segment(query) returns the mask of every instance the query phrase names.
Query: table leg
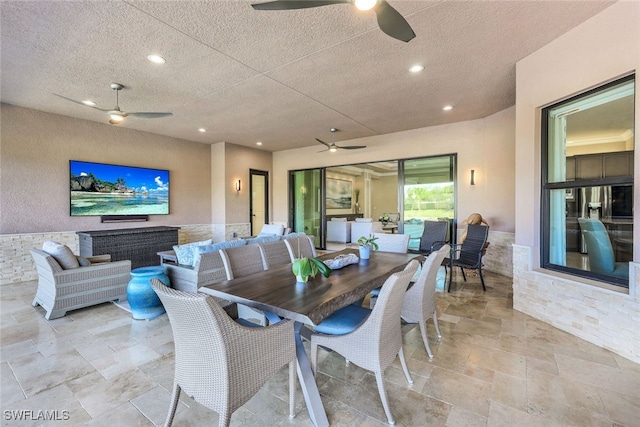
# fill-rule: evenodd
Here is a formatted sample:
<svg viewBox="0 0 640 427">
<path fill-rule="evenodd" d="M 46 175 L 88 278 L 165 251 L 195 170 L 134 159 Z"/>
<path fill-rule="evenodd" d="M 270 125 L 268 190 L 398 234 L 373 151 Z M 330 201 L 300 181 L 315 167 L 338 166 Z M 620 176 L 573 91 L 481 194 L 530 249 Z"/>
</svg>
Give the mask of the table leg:
<svg viewBox="0 0 640 427">
<path fill-rule="evenodd" d="M 329 423 L 323 406 L 309 359 L 302 342 L 302 338 L 300 334 L 303 324 L 299 322 L 295 322 L 294 326 L 295 334 L 297 362 L 297 370 L 298 376 L 301 386 L 310 418 L 316 427 L 328 427 Z"/>
</svg>

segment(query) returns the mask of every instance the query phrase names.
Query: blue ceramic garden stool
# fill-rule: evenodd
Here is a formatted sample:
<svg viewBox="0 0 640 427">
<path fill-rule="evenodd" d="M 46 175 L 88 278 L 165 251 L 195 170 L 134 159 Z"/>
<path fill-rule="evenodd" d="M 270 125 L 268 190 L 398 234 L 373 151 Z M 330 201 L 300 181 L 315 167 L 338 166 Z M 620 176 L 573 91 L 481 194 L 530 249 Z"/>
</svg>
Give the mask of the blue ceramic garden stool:
<svg viewBox="0 0 640 427">
<path fill-rule="evenodd" d="M 165 313 L 165 309 L 157 295 L 150 285 L 150 280 L 155 278 L 158 279 L 167 286 L 170 286 L 169 278 L 166 274 L 166 270 L 164 266 L 140 267 L 131 271 L 131 279 L 127 287 L 127 296 L 133 318 L 138 320 L 145 319 L 152 319 Z"/>
</svg>

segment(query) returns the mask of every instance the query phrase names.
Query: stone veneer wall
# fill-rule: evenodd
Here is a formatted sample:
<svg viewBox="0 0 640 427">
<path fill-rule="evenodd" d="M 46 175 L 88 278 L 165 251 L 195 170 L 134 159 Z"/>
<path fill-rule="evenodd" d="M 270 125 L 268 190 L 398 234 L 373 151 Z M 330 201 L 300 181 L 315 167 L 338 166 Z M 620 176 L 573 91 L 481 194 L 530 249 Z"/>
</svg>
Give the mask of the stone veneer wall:
<svg viewBox="0 0 640 427">
<path fill-rule="evenodd" d="M 43 243 L 48 240 L 53 240 L 69 246 L 75 254 L 79 254 L 79 242 L 78 235 L 73 231 L 66 232 L 30 233 L 5 235 L 0 235 L 0 285 L 15 283 L 37 279 L 37 272 L 29 250 L 33 248 L 41 248 Z M 214 227 L 210 224 L 192 224 L 188 225 L 179 225 L 178 240 L 180 244 L 213 238 L 213 231 Z M 223 240 L 214 238 L 215 242 Z"/>
<path fill-rule="evenodd" d="M 489 231 L 488 241 L 490 244 L 483 258 L 483 270 L 497 273 L 509 277 L 513 277 L 513 267 L 512 260 L 513 256 L 512 249 L 515 237 L 513 233 Z M 464 230 L 459 228 L 458 233 L 458 242 Z"/>
<path fill-rule="evenodd" d="M 532 270 L 532 248 L 513 244 L 514 309 L 520 311 L 592 343 L 612 351 L 636 363 L 640 363 L 640 296 L 637 291 L 640 287 L 640 263 L 630 263 L 630 285 L 629 294 L 602 288 L 555 275 L 543 270 Z"/>
</svg>

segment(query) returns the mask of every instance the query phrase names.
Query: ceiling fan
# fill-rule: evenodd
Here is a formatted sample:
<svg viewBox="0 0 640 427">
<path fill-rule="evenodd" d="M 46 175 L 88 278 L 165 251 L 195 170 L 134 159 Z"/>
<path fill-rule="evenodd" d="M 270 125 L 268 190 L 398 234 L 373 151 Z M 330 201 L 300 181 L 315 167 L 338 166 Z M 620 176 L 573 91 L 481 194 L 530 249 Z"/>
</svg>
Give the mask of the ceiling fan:
<svg viewBox="0 0 640 427">
<path fill-rule="evenodd" d="M 124 88 L 123 84 L 115 83 L 111 83 L 110 86 L 116 93 L 116 106 L 111 110 L 99 108 L 92 101 L 78 101 L 56 94 L 55 95 L 69 101 L 105 112 L 109 115 L 109 124 L 118 124 L 122 123 L 125 117 L 130 116 L 144 118 L 156 118 L 171 117 L 173 113 L 149 112 L 126 112 L 121 110 L 119 106 L 118 92 Z"/>
<path fill-rule="evenodd" d="M 276 0 L 263 3 L 252 4 L 252 7 L 257 10 L 283 10 L 309 8 L 346 3 L 347 4 L 352 4 L 361 10 L 367 10 L 374 9 L 380 29 L 388 35 L 401 41 L 408 42 L 416 36 L 411 27 L 401 14 L 384 0 Z"/>
<path fill-rule="evenodd" d="M 339 149 L 348 149 L 346 150 L 361 149 L 366 148 L 366 146 L 338 146 L 336 145 L 334 140 L 335 136 L 335 132 L 339 130 L 335 128 L 331 128 L 330 130 L 332 133 L 332 142 L 333 143 L 329 144 L 317 138 L 315 138 L 318 142 L 326 146 L 328 148 L 327 149 L 319 151 L 320 152 L 328 151 L 332 152 L 336 152 Z"/>
</svg>

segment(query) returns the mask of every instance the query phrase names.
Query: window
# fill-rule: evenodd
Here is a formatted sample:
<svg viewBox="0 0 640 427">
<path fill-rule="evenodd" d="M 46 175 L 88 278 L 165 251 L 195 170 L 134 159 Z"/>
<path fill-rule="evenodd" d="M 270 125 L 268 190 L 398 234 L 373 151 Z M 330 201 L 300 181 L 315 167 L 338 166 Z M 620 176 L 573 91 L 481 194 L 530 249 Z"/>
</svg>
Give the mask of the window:
<svg viewBox="0 0 640 427">
<path fill-rule="evenodd" d="M 632 260 L 633 244 L 633 213 L 634 109 L 634 74 L 546 108 L 542 112 L 543 157 L 542 231 L 542 267 L 621 286 L 628 287 L 628 262 Z"/>
</svg>

